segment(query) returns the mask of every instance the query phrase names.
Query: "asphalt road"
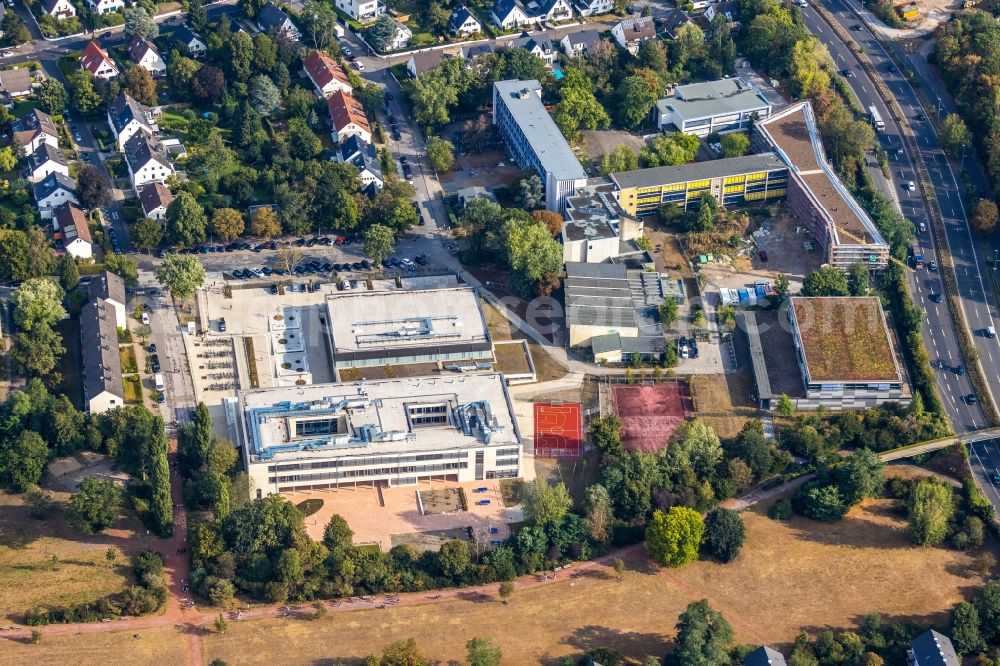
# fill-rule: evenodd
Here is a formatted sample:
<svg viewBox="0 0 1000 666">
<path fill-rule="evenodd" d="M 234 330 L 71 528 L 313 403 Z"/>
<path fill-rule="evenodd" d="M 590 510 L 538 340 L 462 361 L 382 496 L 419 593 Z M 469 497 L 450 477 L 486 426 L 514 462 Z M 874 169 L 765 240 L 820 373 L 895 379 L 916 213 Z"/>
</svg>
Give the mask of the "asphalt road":
<svg viewBox="0 0 1000 666">
<path fill-rule="evenodd" d="M 918 234 L 918 241 L 924 251 L 926 261 L 937 260 L 937 252 L 929 229 L 930 221 L 918 189 L 913 192 L 903 187 L 912 180 L 920 188 L 909 154 L 897 151 L 902 145 L 901 130 L 882 101 L 875 86 L 848 45 L 841 41 L 817 11 L 811 7 L 803 10 L 805 24 L 827 47 L 838 68 L 852 72 L 847 81 L 865 109 L 874 105 L 886 123 L 886 130 L 877 134 L 877 139 L 888 155 L 895 197 L 903 214 L 919 229 L 921 221 L 929 230 Z M 987 427 L 979 406 L 967 404 L 963 398 L 974 391 L 967 375 L 956 374 L 962 362 L 953 321 L 946 302 L 935 303 L 931 295 L 942 294 L 942 281 L 939 273 L 925 269 L 907 273 L 915 303 L 928 314 L 923 333 L 932 364 L 937 368 L 938 389 L 956 433 Z M 917 103 L 908 104 L 901 98 L 907 85 L 901 76 L 888 70 L 888 59 L 877 46 L 871 34 L 863 30 L 850 32 L 862 46 L 908 116 L 913 119 L 920 111 Z M 926 137 L 930 123 L 913 120 L 912 125 L 931 174 L 944 214 L 950 215 L 950 197 L 958 193 L 946 183 L 935 155 L 942 155 L 934 137 Z M 974 257 L 969 237 L 967 252 L 949 236 L 963 299 L 973 298 L 965 304 L 970 316 L 969 326 L 974 330 L 987 325 L 978 318 L 976 306 L 985 307 L 982 290 L 970 282 L 969 269 L 964 257 Z M 844 9 L 843 25 L 848 30 L 858 22 Z M 989 357 L 984 357 L 984 369 L 989 376 Z M 840 0 L 829 0 L 830 11 Z"/>
<path fill-rule="evenodd" d="M 993 439 L 968 445 L 970 457 L 970 466 L 978 482 L 981 489 L 995 507 L 1000 507 L 1000 439 Z"/>
</svg>

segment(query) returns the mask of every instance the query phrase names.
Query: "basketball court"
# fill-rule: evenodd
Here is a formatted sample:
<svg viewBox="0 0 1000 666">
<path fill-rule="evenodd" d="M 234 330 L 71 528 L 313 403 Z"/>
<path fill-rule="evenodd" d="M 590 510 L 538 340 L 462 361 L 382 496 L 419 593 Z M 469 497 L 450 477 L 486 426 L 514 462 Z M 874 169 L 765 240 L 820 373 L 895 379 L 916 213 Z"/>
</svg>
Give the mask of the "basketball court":
<svg viewBox="0 0 1000 666">
<path fill-rule="evenodd" d="M 582 409 L 580 403 L 535 402 L 533 407 L 534 419 L 534 438 L 535 456 L 541 458 L 579 458 L 582 454 Z"/>
</svg>

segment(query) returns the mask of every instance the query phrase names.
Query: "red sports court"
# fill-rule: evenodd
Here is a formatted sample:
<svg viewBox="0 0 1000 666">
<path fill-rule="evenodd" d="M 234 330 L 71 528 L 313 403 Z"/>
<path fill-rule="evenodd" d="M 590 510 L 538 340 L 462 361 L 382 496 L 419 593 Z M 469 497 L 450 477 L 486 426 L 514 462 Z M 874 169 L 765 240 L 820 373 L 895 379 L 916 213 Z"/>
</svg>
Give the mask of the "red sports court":
<svg viewBox="0 0 1000 666">
<path fill-rule="evenodd" d="M 665 382 L 657 385 L 617 385 L 613 387 L 613 396 L 617 415 L 621 422 L 620 432 L 624 447 L 629 451 L 652 453 L 660 450 L 680 425 L 690 414 L 690 396 L 685 382 Z"/>
<path fill-rule="evenodd" d="M 534 404 L 534 434 L 535 456 L 542 458 L 579 458 L 582 454 L 582 409 L 580 403 L 564 403 L 540 402 Z"/>
</svg>

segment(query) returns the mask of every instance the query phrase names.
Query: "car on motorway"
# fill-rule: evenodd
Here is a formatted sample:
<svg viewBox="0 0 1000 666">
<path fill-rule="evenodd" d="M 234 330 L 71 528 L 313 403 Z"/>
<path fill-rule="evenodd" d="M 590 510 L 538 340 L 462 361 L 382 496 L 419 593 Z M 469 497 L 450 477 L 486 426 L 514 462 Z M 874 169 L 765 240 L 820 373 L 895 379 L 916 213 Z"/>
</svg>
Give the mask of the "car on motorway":
<svg viewBox="0 0 1000 666">
<path fill-rule="evenodd" d="M 846 78 L 850 78 L 854 77 L 854 74 L 852 70 L 846 68 L 841 70 L 840 69 L 840 74 Z"/>
<path fill-rule="evenodd" d="M 911 180 L 906 183 L 903 186 L 904 189 L 912 192 L 916 190 L 914 181 Z"/>
<path fill-rule="evenodd" d="M 914 121 L 922 122 L 926 119 L 925 114 L 921 113 L 917 113 L 914 117 Z"/>
<path fill-rule="evenodd" d="M 1000 484 L 1000 472 L 996 472 L 992 475 L 992 479 L 993 483 Z"/>
<path fill-rule="evenodd" d="M 939 293 L 930 293 L 929 298 L 932 302 L 937 303 L 941 303 L 943 299 L 942 295 Z"/>
<path fill-rule="evenodd" d="M 385 92 L 384 97 L 386 101 L 390 101 L 394 100 L 394 95 L 390 92 Z"/>
<path fill-rule="evenodd" d="M 964 376 L 966 372 L 965 369 L 963 365 L 958 365 L 955 370 L 956 374 L 960 376 Z"/>
<path fill-rule="evenodd" d="M 974 405 L 978 403 L 978 399 L 976 395 L 971 393 L 964 397 L 965 402 L 970 405 Z"/>
<path fill-rule="evenodd" d="M 937 269 L 937 265 L 936 261 L 931 260 L 928 264 L 928 269 L 931 271 L 936 271 Z"/>
<path fill-rule="evenodd" d="M 862 30 L 862 26 L 859 24 L 854 24 L 850 26 L 850 30 L 853 31 L 858 32 Z"/>
</svg>

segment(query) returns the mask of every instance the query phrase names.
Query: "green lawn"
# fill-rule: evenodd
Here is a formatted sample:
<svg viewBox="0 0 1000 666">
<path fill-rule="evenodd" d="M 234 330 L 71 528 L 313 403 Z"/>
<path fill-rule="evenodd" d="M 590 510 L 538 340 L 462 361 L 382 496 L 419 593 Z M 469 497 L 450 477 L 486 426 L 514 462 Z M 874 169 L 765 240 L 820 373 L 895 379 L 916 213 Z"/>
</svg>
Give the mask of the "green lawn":
<svg viewBox="0 0 1000 666">
<path fill-rule="evenodd" d="M 142 390 L 141 381 L 138 375 L 126 376 L 123 381 L 124 395 L 124 400 L 126 404 L 142 404 Z"/>
<path fill-rule="evenodd" d="M 132 345 L 124 345 L 120 347 L 120 360 L 123 373 L 128 374 L 138 373 L 138 368 L 134 349 Z"/>
<path fill-rule="evenodd" d="M 80 54 L 76 53 L 62 56 L 58 60 L 58 66 L 63 75 L 67 77 L 80 70 L 79 64 Z"/>
<path fill-rule="evenodd" d="M 40 104 L 34 100 L 21 100 L 15 102 L 11 110 L 12 114 L 17 118 L 21 118 L 34 109 L 40 107 Z"/>
</svg>

